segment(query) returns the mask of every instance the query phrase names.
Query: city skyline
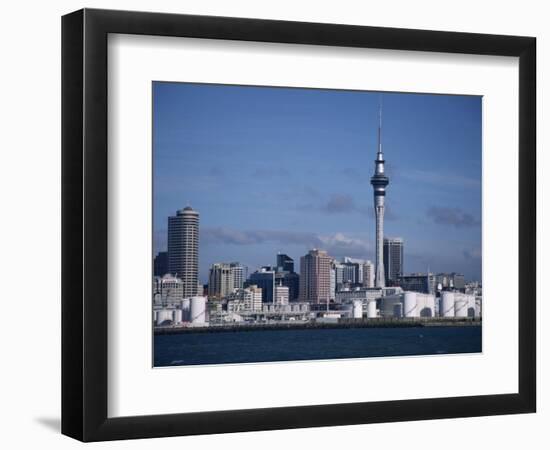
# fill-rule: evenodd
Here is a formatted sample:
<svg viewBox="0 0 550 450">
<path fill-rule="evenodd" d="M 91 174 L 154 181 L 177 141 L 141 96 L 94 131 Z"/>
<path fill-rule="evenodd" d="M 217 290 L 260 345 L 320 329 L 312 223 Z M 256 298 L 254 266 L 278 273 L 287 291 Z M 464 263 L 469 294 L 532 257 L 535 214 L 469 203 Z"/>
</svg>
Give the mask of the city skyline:
<svg viewBox="0 0 550 450">
<path fill-rule="evenodd" d="M 236 261 L 253 269 L 272 262 L 277 251 L 289 254 L 295 261 L 315 247 L 339 259 L 345 256 L 374 260 L 374 219 L 370 178 L 377 147 L 377 121 L 379 93 L 362 92 L 154 83 L 154 252 L 166 251 L 166 218 L 188 204 L 201 213 L 199 279 L 206 283 L 209 268 L 213 263 Z M 384 237 L 402 236 L 406 243 L 405 272 L 463 272 L 468 279 L 481 280 L 481 101 L 479 97 L 445 96 L 384 93 L 384 149 L 387 171 L 391 180 L 386 206 Z"/>
</svg>

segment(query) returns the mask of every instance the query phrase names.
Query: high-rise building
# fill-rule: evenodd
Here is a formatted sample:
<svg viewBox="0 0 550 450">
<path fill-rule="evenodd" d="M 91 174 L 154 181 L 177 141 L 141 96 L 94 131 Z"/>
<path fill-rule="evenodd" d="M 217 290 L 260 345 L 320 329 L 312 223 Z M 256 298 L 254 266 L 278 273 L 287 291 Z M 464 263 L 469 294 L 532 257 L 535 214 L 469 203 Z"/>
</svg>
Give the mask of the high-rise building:
<svg viewBox="0 0 550 450">
<path fill-rule="evenodd" d="M 289 255 L 279 253 L 278 255 L 277 253 L 277 271 L 280 272 L 294 272 L 294 260 L 288 256 Z"/>
<path fill-rule="evenodd" d="M 231 271 L 233 275 L 234 281 L 234 289 L 242 289 L 247 276 L 247 267 L 244 266 L 237 262 L 232 262 L 234 263 L 230 263 Z"/>
<path fill-rule="evenodd" d="M 331 297 L 330 288 L 330 279 L 331 263 L 332 259 L 327 255 L 326 251 L 314 249 L 300 259 L 300 300 L 317 304 L 324 303 L 329 303 Z"/>
<path fill-rule="evenodd" d="M 403 268 L 403 238 L 384 238 L 383 251 L 383 256 L 386 285 L 391 286 L 395 285 L 397 283 L 398 277 L 404 273 Z"/>
<path fill-rule="evenodd" d="M 229 263 L 216 263 L 211 266 L 209 274 L 208 293 L 211 298 L 221 299 L 232 293 L 235 288 L 235 276 L 232 265 Z"/>
<path fill-rule="evenodd" d="M 262 301 L 265 303 L 274 303 L 274 296 L 275 278 L 276 272 L 272 268 L 268 267 L 263 267 L 249 276 L 248 281 L 248 285 L 255 285 L 262 289 Z"/>
<path fill-rule="evenodd" d="M 168 263 L 168 252 L 159 252 L 154 259 L 154 263 L 153 268 L 154 276 L 161 277 L 169 272 Z"/>
<path fill-rule="evenodd" d="M 188 206 L 183 209 L 178 211 L 176 215 L 168 218 L 168 271 L 173 275 L 181 279 L 184 285 L 184 297 L 193 296 L 197 295 L 199 252 L 199 213 Z"/>
<path fill-rule="evenodd" d="M 386 187 L 389 183 L 389 178 L 385 175 L 384 164 L 385 163 L 382 148 L 381 140 L 382 118 L 381 108 L 379 108 L 378 146 L 377 154 L 375 162 L 375 169 L 374 174 L 371 178 L 371 182 L 374 192 L 374 205 L 376 221 L 376 232 L 375 236 L 376 252 L 376 270 L 375 281 L 376 287 L 385 287 L 385 281 L 383 257 L 383 247 L 385 200 L 385 193 Z"/>
</svg>

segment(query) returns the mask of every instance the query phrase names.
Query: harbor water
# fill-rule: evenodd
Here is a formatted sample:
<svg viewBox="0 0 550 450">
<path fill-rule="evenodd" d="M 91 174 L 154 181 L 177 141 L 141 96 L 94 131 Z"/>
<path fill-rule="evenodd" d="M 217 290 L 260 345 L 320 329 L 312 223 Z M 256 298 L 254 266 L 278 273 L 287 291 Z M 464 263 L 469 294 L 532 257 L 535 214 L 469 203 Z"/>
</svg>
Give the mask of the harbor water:
<svg viewBox="0 0 550 450">
<path fill-rule="evenodd" d="M 355 358 L 445 354 L 477 353 L 482 351 L 481 326 L 445 326 L 439 327 L 363 328 L 271 330 L 236 331 L 232 332 L 161 334 L 154 336 L 154 367 L 191 365 L 242 363 Z"/>
</svg>

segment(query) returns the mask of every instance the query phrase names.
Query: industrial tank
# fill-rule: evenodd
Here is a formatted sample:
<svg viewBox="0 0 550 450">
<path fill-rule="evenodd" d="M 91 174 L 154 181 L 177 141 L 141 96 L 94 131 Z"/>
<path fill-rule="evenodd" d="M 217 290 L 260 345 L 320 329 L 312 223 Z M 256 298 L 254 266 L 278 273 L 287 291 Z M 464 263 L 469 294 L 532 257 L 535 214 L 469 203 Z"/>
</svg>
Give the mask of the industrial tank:
<svg viewBox="0 0 550 450">
<path fill-rule="evenodd" d="M 481 317 L 482 311 L 482 301 L 481 297 L 475 297 L 475 317 L 477 318 Z"/>
<path fill-rule="evenodd" d="M 464 318 L 468 317 L 468 296 L 464 295 L 455 295 L 454 309 L 455 311 L 455 317 L 460 318 Z"/>
<path fill-rule="evenodd" d="M 174 309 L 173 312 L 173 320 L 174 324 L 178 324 L 182 322 L 182 310 L 180 309 Z"/>
<path fill-rule="evenodd" d="M 435 296 L 431 294 L 417 294 L 417 305 L 418 315 L 421 317 L 434 317 L 435 313 Z"/>
<path fill-rule="evenodd" d="M 440 317 L 455 317 L 455 297 L 453 292 L 443 292 L 440 299 L 440 310 L 439 308 Z"/>
<path fill-rule="evenodd" d="M 169 321 L 171 322 L 173 319 L 173 315 L 172 310 L 164 309 L 157 311 L 157 317 L 156 324 L 159 325 L 163 324 L 164 322 Z"/>
<path fill-rule="evenodd" d="M 196 324 L 201 324 L 206 322 L 206 298 L 203 296 L 196 296 L 191 298 L 190 303 L 190 319 L 191 323 Z"/>
<path fill-rule="evenodd" d="M 376 300 L 369 300 L 367 304 L 367 318 L 373 318 L 377 317 Z"/>
<path fill-rule="evenodd" d="M 354 300 L 353 303 L 353 318 L 356 319 L 361 319 L 363 316 L 363 302 L 360 300 Z"/>
<path fill-rule="evenodd" d="M 410 318 L 414 317 L 418 317 L 417 296 L 415 292 L 404 292 L 404 317 L 408 317 Z"/>
<path fill-rule="evenodd" d="M 182 321 L 189 322 L 190 320 L 190 302 L 191 302 L 190 298 L 183 298 L 181 303 L 182 313 Z"/>
</svg>

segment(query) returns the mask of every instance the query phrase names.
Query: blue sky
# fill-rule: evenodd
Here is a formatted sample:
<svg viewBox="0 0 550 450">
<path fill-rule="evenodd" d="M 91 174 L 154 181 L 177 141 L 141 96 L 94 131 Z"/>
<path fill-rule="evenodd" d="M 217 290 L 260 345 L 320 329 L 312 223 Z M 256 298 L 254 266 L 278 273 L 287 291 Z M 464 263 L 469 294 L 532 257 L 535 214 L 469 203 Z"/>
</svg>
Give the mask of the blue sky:
<svg viewBox="0 0 550 450">
<path fill-rule="evenodd" d="M 239 261 L 254 270 L 261 265 L 274 264 L 277 251 L 285 252 L 296 260 L 312 248 L 323 248 L 335 257 L 351 256 L 374 260 L 374 224 L 372 188 L 370 184 L 377 144 L 378 105 L 380 97 L 383 105 L 383 123 L 382 142 L 390 184 L 386 191 L 385 236 L 404 237 L 405 271 L 462 272 L 469 279 L 481 279 L 481 97 L 259 87 L 155 82 L 153 86 L 154 252 L 166 249 L 167 217 L 188 204 L 200 212 L 200 279 L 206 283 L 209 266 L 215 262 Z"/>
</svg>

